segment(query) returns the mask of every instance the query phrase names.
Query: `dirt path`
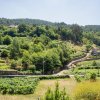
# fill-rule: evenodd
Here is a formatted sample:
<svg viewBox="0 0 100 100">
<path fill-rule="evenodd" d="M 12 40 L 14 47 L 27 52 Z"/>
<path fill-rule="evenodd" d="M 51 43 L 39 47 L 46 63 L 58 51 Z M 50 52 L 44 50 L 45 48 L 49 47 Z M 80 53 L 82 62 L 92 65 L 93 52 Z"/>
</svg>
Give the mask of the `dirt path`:
<svg viewBox="0 0 100 100">
<path fill-rule="evenodd" d="M 88 58 L 91 54 L 92 50 L 90 50 L 86 55 L 85 57 L 75 60 L 71 61 L 68 65 L 65 66 L 68 68 L 77 67 L 73 64 L 77 64 L 76 63 L 84 61 L 88 59 Z M 62 75 L 69 69 L 64 69 L 66 70 L 63 70 L 56 74 L 57 75 Z"/>
</svg>

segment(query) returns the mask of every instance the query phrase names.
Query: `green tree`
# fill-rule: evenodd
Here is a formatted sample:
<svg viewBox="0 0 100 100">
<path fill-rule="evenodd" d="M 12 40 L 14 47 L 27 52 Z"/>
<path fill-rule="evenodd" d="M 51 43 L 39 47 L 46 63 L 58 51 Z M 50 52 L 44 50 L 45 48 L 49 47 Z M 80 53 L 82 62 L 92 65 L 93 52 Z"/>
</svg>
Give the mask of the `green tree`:
<svg viewBox="0 0 100 100">
<path fill-rule="evenodd" d="M 28 51 L 24 51 L 22 59 L 22 64 L 23 70 L 25 70 L 29 69 L 30 63 L 30 56 L 28 55 L 30 55 Z"/>
<path fill-rule="evenodd" d="M 11 44 L 12 39 L 11 38 L 10 36 L 6 35 L 3 40 L 3 44 L 7 45 Z"/>
<path fill-rule="evenodd" d="M 3 33 L 3 35 L 8 35 L 12 37 L 15 37 L 17 32 L 15 28 L 11 28 L 13 29 L 8 30 Z"/>
<path fill-rule="evenodd" d="M 3 38 L 1 34 L 0 35 L 0 45 L 4 44 L 3 43 Z"/>
<path fill-rule="evenodd" d="M 11 65 L 11 69 L 16 69 L 17 65 L 17 62 L 14 60 L 12 60 Z"/>
<path fill-rule="evenodd" d="M 10 47 L 10 57 L 16 59 L 20 56 L 21 56 L 20 53 L 20 41 L 19 43 L 18 38 L 14 38 Z"/>
<path fill-rule="evenodd" d="M 81 42 L 82 42 L 82 38 L 83 34 L 82 36 L 83 31 L 81 27 L 79 25 L 75 24 L 74 23 L 71 27 L 72 32 L 73 36 L 72 40 L 76 43 Z"/>
<path fill-rule="evenodd" d="M 24 24 L 20 24 L 18 27 L 18 32 L 21 33 L 29 32 L 30 29 L 29 26 L 28 26 Z"/>
<path fill-rule="evenodd" d="M 3 50 L 1 53 L 1 57 L 4 58 L 5 58 L 9 56 L 9 54 L 8 50 Z"/>
</svg>

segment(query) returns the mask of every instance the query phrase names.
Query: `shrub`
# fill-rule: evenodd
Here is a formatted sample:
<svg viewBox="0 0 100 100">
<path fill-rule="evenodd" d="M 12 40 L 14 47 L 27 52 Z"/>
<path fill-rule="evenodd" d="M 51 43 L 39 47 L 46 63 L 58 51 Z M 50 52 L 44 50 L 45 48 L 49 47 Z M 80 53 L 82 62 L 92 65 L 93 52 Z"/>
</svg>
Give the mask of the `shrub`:
<svg viewBox="0 0 100 100">
<path fill-rule="evenodd" d="M 4 38 L 3 43 L 4 45 L 8 45 L 11 44 L 12 39 L 11 38 L 10 36 L 6 35 Z"/>
<path fill-rule="evenodd" d="M 38 78 L 0 78 L 0 93 L 5 94 L 30 94 L 34 92 L 37 84 L 38 82 Z"/>
<path fill-rule="evenodd" d="M 84 83 L 79 83 L 76 87 L 74 93 L 74 100 L 100 100 L 100 82 L 82 82 Z"/>
<path fill-rule="evenodd" d="M 16 69 L 17 65 L 17 63 L 14 59 L 11 63 L 11 69 Z"/>
<path fill-rule="evenodd" d="M 1 53 L 1 57 L 5 58 L 9 56 L 9 55 L 8 51 L 4 49 Z"/>
<path fill-rule="evenodd" d="M 96 61 L 93 61 L 92 65 L 94 66 L 98 66 L 97 65 Z"/>
<path fill-rule="evenodd" d="M 52 90 L 49 88 L 48 88 L 47 92 L 45 94 L 45 100 L 53 100 L 54 99 L 54 95 Z"/>
<path fill-rule="evenodd" d="M 96 73 L 91 73 L 90 80 L 95 81 L 96 81 Z"/>
<path fill-rule="evenodd" d="M 56 76 L 52 75 L 44 75 L 39 77 L 40 80 L 47 79 L 61 79 L 62 77 L 62 79 L 66 78 L 70 78 L 69 75 L 54 75 Z"/>
<path fill-rule="evenodd" d="M 76 81 L 79 82 L 81 82 L 81 77 L 77 75 L 74 76 Z"/>
<path fill-rule="evenodd" d="M 65 87 L 62 92 L 59 88 L 59 85 L 57 81 L 55 88 L 55 90 L 53 92 L 49 87 L 45 95 L 45 100 L 70 100 L 69 96 L 66 94 Z"/>
</svg>

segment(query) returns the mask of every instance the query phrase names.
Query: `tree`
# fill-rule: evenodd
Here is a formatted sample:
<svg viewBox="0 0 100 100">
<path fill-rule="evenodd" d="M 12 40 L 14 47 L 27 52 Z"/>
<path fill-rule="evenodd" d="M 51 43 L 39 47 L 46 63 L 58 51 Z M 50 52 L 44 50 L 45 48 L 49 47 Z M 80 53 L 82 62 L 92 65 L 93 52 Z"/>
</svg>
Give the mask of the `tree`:
<svg viewBox="0 0 100 100">
<path fill-rule="evenodd" d="M 69 62 L 71 58 L 70 55 L 71 54 L 70 51 L 71 53 L 70 47 L 66 44 L 68 43 L 60 43 L 60 45 L 58 49 L 61 63 L 62 63 L 63 67 L 63 69 L 65 65 Z"/>
<path fill-rule="evenodd" d="M 94 43 L 90 42 L 92 41 L 86 38 L 84 38 L 82 39 L 83 43 L 84 45 L 85 43 L 87 53 L 92 47 L 92 44 Z"/>
<path fill-rule="evenodd" d="M 16 69 L 17 65 L 17 62 L 14 60 L 12 60 L 11 65 L 11 69 Z"/>
<path fill-rule="evenodd" d="M 4 37 L 3 44 L 7 45 L 11 44 L 12 39 L 11 38 L 11 37 L 7 35 Z"/>
<path fill-rule="evenodd" d="M 0 45 L 4 44 L 3 43 L 3 38 L 1 34 L 0 35 Z"/>
<path fill-rule="evenodd" d="M 8 50 L 3 50 L 1 53 L 1 57 L 5 58 L 9 56 L 9 54 Z"/>
<path fill-rule="evenodd" d="M 11 58 L 16 59 L 20 56 L 21 56 L 20 53 L 20 41 L 19 43 L 18 38 L 14 38 L 10 47 L 10 56 Z"/>
<path fill-rule="evenodd" d="M 22 60 L 22 64 L 23 70 L 25 70 L 29 69 L 30 62 L 30 58 L 29 55 L 30 55 L 28 51 L 24 51 L 23 54 Z"/>
<path fill-rule="evenodd" d="M 75 43 L 82 42 L 82 35 L 83 31 L 81 27 L 79 25 L 75 24 L 74 23 L 71 27 L 71 28 L 73 35 L 73 40 Z"/>
<path fill-rule="evenodd" d="M 23 33 L 28 31 L 28 26 L 27 26 L 24 24 L 20 24 L 18 27 L 18 31 L 19 33 Z"/>
<path fill-rule="evenodd" d="M 96 73 L 91 73 L 90 78 L 91 81 L 96 81 Z"/>
<path fill-rule="evenodd" d="M 48 73 L 53 73 L 53 71 L 61 67 L 61 63 L 60 59 L 59 54 L 56 54 L 58 53 L 54 50 L 49 51 L 47 52 L 45 57 L 44 60 L 45 61 L 44 72 L 46 73 L 50 72 Z"/>
<path fill-rule="evenodd" d="M 3 34 L 6 35 L 10 35 L 8 36 L 15 37 L 16 35 L 16 30 L 17 29 L 13 28 L 9 30 L 4 32 Z"/>
<path fill-rule="evenodd" d="M 44 27 L 40 26 L 41 27 L 36 27 L 36 30 L 33 32 L 35 36 L 36 34 L 39 38 L 41 36 L 39 35 L 46 34 L 46 29 Z"/>
<path fill-rule="evenodd" d="M 28 43 L 23 43 L 21 46 L 22 49 L 29 50 L 30 47 Z"/>
</svg>

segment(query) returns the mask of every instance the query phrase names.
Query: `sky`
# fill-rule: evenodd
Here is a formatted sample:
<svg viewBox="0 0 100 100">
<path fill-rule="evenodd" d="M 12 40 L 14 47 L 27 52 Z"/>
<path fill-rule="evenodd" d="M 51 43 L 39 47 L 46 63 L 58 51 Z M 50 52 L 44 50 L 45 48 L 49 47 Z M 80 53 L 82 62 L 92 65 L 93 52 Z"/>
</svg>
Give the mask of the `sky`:
<svg viewBox="0 0 100 100">
<path fill-rule="evenodd" d="M 40 19 L 49 21 L 54 22 L 64 22 L 68 24 L 72 24 L 87 25 L 100 25 L 100 0 L 0 0 L 0 18 L 8 18 L 12 19 L 17 18 L 25 18 Z"/>
</svg>

